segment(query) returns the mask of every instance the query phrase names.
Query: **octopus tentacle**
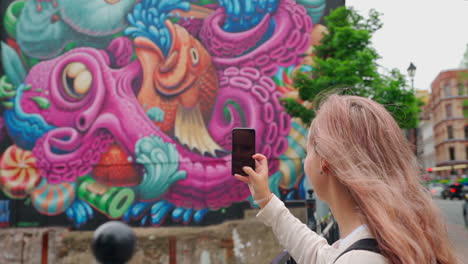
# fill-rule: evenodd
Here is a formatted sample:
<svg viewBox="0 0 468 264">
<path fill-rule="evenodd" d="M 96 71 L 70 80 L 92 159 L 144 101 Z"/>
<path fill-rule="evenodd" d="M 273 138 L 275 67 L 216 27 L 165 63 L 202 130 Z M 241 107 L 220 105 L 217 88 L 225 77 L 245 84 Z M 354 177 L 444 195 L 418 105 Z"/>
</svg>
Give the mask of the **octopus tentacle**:
<svg viewBox="0 0 468 264">
<path fill-rule="evenodd" d="M 107 132 L 103 130 L 99 130 L 83 137 L 77 131 L 72 128 L 65 128 L 58 128 L 47 133 L 37 141 L 36 145 L 33 150 L 33 154 L 37 157 L 37 163 L 41 174 L 50 184 L 57 184 L 63 182 L 74 182 L 77 178 L 85 175 L 92 170 L 93 165 L 97 164 L 102 154 L 107 151 L 110 145 L 113 141 L 113 137 Z"/>
<path fill-rule="evenodd" d="M 266 33 L 269 27 L 271 17 L 268 13 L 255 28 L 253 28 L 244 32 L 233 33 L 225 31 L 220 25 L 221 25 L 225 18 L 225 13 L 224 9 L 218 9 L 204 21 L 203 27 L 200 31 L 200 38 L 204 45 L 209 51 L 211 55 L 222 58 L 231 58 L 243 54 L 258 43 Z"/>
<path fill-rule="evenodd" d="M 310 45 L 310 33 L 313 27 L 313 23 L 311 17 L 307 15 L 307 10 L 301 5 L 295 3 L 295 1 L 282 1 L 277 11 L 272 17 L 276 24 L 274 31 L 271 37 L 259 46 L 257 48 L 258 38 L 265 29 L 265 25 L 270 19 L 263 21 L 254 28 L 242 33 L 230 33 L 223 31 L 219 22 L 223 15 L 222 11 L 219 10 L 204 21 L 204 26 L 200 33 L 200 38 L 210 54 L 213 56 L 213 62 L 219 69 L 223 70 L 231 66 L 244 67 L 253 67 L 261 70 L 262 75 L 273 76 L 281 65 L 284 67 L 300 63 L 302 59 L 299 55 L 305 52 Z M 242 34 L 246 42 L 233 45 L 235 34 Z M 252 50 L 244 54 L 245 50 Z"/>
</svg>

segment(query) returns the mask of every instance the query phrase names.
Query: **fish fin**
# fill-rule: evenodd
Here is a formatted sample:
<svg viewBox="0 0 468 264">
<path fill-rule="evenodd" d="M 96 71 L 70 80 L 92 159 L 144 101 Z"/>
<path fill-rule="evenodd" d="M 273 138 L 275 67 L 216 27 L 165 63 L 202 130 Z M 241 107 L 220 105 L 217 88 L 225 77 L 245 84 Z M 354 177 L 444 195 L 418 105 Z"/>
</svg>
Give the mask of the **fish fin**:
<svg viewBox="0 0 468 264">
<path fill-rule="evenodd" d="M 193 151 L 195 150 L 204 155 L 209 155 L 215 157 L 220 153 L 225 153 L 226 151 L 218 144 L 214 140 L 207 129 L 201 112 L 199 102 L 196 106 L 190 109 L 186 108 L 181 105 L 178 106 L 177 113 L 175 118 L 174 135 L 181 144 L 186 146 L 189 150 Z"/>
</svg>

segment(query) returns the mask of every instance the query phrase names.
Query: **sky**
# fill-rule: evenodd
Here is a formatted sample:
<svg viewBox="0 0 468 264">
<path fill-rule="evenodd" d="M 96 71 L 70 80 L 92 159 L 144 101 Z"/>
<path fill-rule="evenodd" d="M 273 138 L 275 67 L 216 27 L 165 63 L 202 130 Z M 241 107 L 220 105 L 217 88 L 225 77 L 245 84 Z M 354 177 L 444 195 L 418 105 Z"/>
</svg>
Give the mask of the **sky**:
<svg viewBox="0 0 468 264">
<path fill-rule="evenodd" d="M 386 68 L 398 68 L 403 74 L 407 74 L 407 69 L 411 61 L 417 67 L 414 79 L 414 85 L 416 89 L 430 90 L 431 83 L 440 71 L 458 68 L 468 43 L 468 0 L 394 0 L 390 1 L 380 0 L 346 0 L 346 5 L 353 7 L 362 15 L 367 17 L 368 11 L 372 8 L 382 13 L 381 20 L 384 26 L 374 34 L 373 45 L 381 57 L 378 63 Z"/>
</svg>

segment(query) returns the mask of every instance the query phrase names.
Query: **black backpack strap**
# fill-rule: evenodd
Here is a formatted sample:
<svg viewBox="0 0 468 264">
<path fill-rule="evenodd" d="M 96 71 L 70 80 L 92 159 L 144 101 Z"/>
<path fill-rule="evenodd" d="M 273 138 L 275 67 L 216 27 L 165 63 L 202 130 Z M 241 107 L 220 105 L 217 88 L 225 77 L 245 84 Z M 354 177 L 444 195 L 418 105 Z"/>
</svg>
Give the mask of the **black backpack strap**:
<svg viewBox="0 0 468 264">
<path fill-rule="evenodd" d="M 375 239 L 370 238 L 368 239 L 362 239 L 357 241 L 349 247 L 338 256 L 333 263 L 335 263 L 341 256 L 350 251 L 355 250 L 364 250 L 373 252 L 378 253 L 380 254 L 381 252 Z"/>
</svg>

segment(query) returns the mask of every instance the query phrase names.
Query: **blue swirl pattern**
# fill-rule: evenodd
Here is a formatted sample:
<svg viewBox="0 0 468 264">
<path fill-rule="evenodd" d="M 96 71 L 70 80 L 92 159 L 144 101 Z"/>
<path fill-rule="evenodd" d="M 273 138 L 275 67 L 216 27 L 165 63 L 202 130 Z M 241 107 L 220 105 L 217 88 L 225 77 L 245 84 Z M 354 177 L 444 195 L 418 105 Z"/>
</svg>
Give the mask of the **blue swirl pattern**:
<svg viewBox="0 0 468 264">
<path fill-rule="evenodd" d="M 152 200 L 164 194 L 171 185 L 176 181 L 186 178 L 187 172 L 178 170 L 179 164 L 179 158 L 177 150 L 174 144 L 164 142 L 160 137 L 152 136 L 143 138 L 136 143 L 135 150 L 137 163 L 143 164 L 146 170 L 141 184 L 134 188 L 140 199 L 145 200 Z"/>
<path fill-rule="evenodd" d="M 93 208 L 84 201 L 79 199 L 76 199 L 73 203 L 65 212 L 66 215 L 68 219 L 72 222 L 73 222 L 75 228 L 79 228 L 85 224 L 90 220 L 94 218 L 94 212 Z"/>
<path fill-rule="evenodd" d="M 153 41 L 162 51 L 166 57 L 172 44 L 172 37 L 169 30 L 165 24 L 165 20 L 169 17 L 169 13 L 177 9 L 188 11 L 190 8 L 190 2 L 183 0 L 143 0 L 136 5 L 132 12 L 128 14 L 127 18 L 131 26 L 124 31 L 125 35 L 136 37 L 145 37 Z"/>
<path fill-rule="evenodd" d="M 48 124 L 41 115 L 25 113 L 21 107 L 21 98 L 25 89 L 29 89 L 23 83 L 18 87 L 16 97 L 11 99 L 14 104 L 14 109 L 5 109 L 4 114 L 5 122 L 9 131 L 9 134 L 20 148 L 27 150 L 32 150 L 37 140 L 45 133 L 56 128 L 56 127 Z"/>
<path fill-rule="evenodd" d="M 254 27 L 260 23 L 266 14 L 271 14 L 275 12 L 279 6 L 280 0 L 219 0 L 220 6 L 224 8 L 226 13 L 226 20 L 223 29 L 229 32 L 240 32 L 248 30 Z"/>
</svg>

